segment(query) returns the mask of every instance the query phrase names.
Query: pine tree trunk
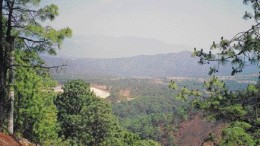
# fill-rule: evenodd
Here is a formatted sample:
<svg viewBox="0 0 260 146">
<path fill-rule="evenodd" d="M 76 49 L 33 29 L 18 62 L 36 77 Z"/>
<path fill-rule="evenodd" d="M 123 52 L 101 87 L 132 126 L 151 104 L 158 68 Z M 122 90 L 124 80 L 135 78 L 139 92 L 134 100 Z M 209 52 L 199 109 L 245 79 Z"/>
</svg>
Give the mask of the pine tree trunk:
<svg viewBox="0 0 260 146">
<path fill-rule="evenodd" d="M 11 133 L 9 134 L 13 134 L 14 128 L 14 90 L 12 87 L 11 90 L 9 92 L 10 104 L 10 108 L 8 120 L 8 131 Z"/>
<path fill-rule="evenodd" d="M 10 134 L 13 134 L 14 120 L 13 116 L 14 110 L 14 71 L 13 64 L 14 66 L 14 36 L 13 38 L 11 34 L 12 30 L 12 22 L 14 1 L 7 1 L 8 4 L 7 4 L 9 8 L 8 9 L 8 15 L 7 19 L 6 36 L 7 47 L 5 51 L 7 57 L 6 59 L 8 71 L 7 73 L 8 75 L 7 86 L 8 84 L 8 95 L 9 99 L 8 104 L 8 132 L 9 130 Z"/>
<path fill-rule="evenodd" d="M 8 132 L 9 130 L 10 134 L 13 134 L 14 124 L 14 65 L 13 67 L 14 63 L 14 38 L 10 38 L 10 42 L 8 41 L 10 46 L 8 47 L 10 47 L 9 64 L 10 68 L 9 66 L 9 88 L 8 92 L 9 98 L 9 105 L 10 105 L 9 109 L 8 124 Z"/>
<path fill-rule="evenodd" d="M 5 114 L 4 110 L 5 110 L 4 106 L 5 102 L 5 94 L 4 77 L 4 52 L 3 41 L 4 37 L 3 26 L 4 25 L 3 20 L 3 0 L 0 0 L 0 10 L 1 8 L 0 13 L 0 112 L 1 110 L 0 115 L 0 131 L 2 131 L 2 126 L 5 118 Z"/>
</svg>

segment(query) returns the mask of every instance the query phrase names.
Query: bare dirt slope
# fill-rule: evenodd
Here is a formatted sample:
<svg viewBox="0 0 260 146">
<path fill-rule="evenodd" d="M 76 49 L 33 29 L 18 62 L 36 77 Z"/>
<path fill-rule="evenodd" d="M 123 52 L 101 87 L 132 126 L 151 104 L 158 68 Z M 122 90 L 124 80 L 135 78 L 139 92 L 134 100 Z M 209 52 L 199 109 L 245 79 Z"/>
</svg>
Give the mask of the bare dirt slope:
<svg viewBox="0 0 260 146">
<path fill-rule="evenodd" d="M 220 122 L 209 122 L 203 119 L 202 115 L 201 115 L 197 114 L 199 115 L 194 115 L 191 119 L 180 123 L 178 130 L 174 135 L 175 135 L 175 143 L 179 146 L 199 146 L 204 144 L 202 143 L 206 144 L 204 140 L 208 137 L 210 133 L 214 135 L 215 141 L 208 145 L 206 146 L 214 145 L 214 143 L 218 143 L 219 142 L 221 138 L 221 134 L 222 130 L 225 126 L 225 124 Z"/>
<path fill-rule="evenodd" d="M 6 135 L 2 133 L 0 133 L 0 146 L 21 146 L 13 137 Z"/>
<path fill-rule="evenodd" d="M 26 139 L 22 138 L 18 140 L 19 139 L 16 139 L 13 137 L 12 136 L 1 133 L 0 134 L 0 146 L 36 146 L 36 145 L 31 143 Z"/>
</svg>

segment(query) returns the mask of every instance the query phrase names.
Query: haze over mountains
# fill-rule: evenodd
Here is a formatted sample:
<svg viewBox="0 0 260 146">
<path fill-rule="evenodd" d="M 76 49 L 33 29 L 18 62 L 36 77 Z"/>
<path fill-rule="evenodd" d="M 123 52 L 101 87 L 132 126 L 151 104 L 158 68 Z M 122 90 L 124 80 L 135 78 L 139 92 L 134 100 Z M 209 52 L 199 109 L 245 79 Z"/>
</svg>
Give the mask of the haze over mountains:
<svg viewBox="0 0 260 146">
<path fill-rule="evenodd" d="M 168 44 L 158 40 L 138 37 L 122 37 L 100 36 L 95 36 L 91 35 L 85 36 L 81 36 L 77 35 L 71 39 L 65 41 L 63 45 L 63 49 L 57 52 L 59 56 L 53 57 L 44 57 L 48 65 L 56 65 L 67 64 L 62 74 L 73 75 L 79 74 L 84 75 L 99 75 L 104 76 L 127 77 L 171 77 L 175 76 L 188 77 L 199 77 L 208 76 L 209 67 L 215 66 L 213 65 L 198 65 L 198 58 L 191 57 L 191 52 L 182 50 L 189 50 L 193 48 L 182 45 Z M 227 66 L 221 67 L 218 75 L 230 75 L 232 66 L 227 64 Z M 257 72 L 257 67 L 251 66 L 247 70 L 243 71 L 243 74 L 253 73 Z"/>
<path fill-rule="evenodd" d="M 63 49 L 59 50 L 58 53 L 58 57 L 75 58 L 111 58 L 130 57 L 140 55 L 153 55 L 157 54 L 176 53 L 185 50 L 192 50 L 193 47 L 189 47 L 184 45 L 171 44 L 163 42 L 159 40 L 139 37 L 130 36 L 120 37 L 105 36 L 89 35 L 77 35 L 72 38 L 65 40 L 64 44 L 62 45 Z"/>
<path fill-rule="evenodd" d="M 172 77 L 176 76 L 183 77 L 201 77 L 208 76 L 209 67 L 214 65 L 198 65 L 198 58 L 191 57 L 192 52 L 184 51 L 179 53 L 160 54 L 154 55 L 143 55 L 131 57 L 117 58 L 98 59 L 88 58 L 77 58 L 79 59 L 71 58 L 51 58 L 49 57 L 45 58 L 48 65 L 55 65 L 64 63 L 68 64 L 62 74 L 75 75 L 100 75 L 105 76 L 128 77 Z M 218 75 L 230 75 L 231 71 L 231 66 L 227 65 L 220 68 Z M 244 71 L 243 70 L 243 74 L 256 73 L 258 68 L 255 66 L 251 66 Z"/>
</svg>

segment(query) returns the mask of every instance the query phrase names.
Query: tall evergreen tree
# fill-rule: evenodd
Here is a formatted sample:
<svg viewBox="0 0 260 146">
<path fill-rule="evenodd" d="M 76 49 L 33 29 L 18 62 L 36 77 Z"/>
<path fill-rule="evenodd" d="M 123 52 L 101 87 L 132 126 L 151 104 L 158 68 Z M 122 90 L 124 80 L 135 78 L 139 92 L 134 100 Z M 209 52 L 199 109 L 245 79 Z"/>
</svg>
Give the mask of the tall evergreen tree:
<svg viewBox="0 0 260 146">
<path fill-rule="evenodd" d="M 13 94 L 14 93 L 13 88 L 14 74 L 15 72 L 14 67 L 24 67 L 24 65 L 18 64 L 14 62 L 14 54 L 16 49 L 18 49 L 29 52 L 31 51 L 39 53 L 43 53 L 46 52 L 50 54 L 56 54 L 56 49 L 60 47 L 62 40 L 66 37 L 71 36 L 71 30 L 67 28 L 59 30 L 56 30 L 49 26 L 43 26 L 41 22 L 48 20 L 54 20 L 58 13 L 58 7 L 55 5 L 49 5 L 42 8 L 36 7 L 40 4 L 41 0 L 1 0 L 0 3 L 1 12 L 0 13 L 0 79 L 0 108 L 2 112 L 0 114 L 0 124 L 3 125 L 6 120 L 9 119 L 9 130 L 12 134 L 13 130 L 13 125 L 12 116 L 13 110 L 12 106 L 14 101 Z M 26 67 L 31 66 L 36 66 L 32 60 L 29 65 L 26 65 Z"/>
</svg>

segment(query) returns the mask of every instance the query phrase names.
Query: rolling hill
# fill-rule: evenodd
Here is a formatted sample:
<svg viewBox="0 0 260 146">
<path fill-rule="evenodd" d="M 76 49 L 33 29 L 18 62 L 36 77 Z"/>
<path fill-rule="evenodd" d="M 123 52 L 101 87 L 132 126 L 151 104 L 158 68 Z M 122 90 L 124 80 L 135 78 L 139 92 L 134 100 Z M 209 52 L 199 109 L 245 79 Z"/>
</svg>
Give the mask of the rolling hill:
<svg viewBox="0 0 260 146">
<path fill-rule="evenodd" d="M 67 64 L 63 71 L 59 73 L 70 75 L 79 75 L 77 74 L 92 75 L 110 76 L 121 77 L 171 77 L 175 76 L 192 77 L 202 77 L 207 76 L 210 66 L 214 66 L 214 64 L 206 65 L 198 65 L 198 58 L 191 57 L 192 52 L 184 51 L 177 53 L 162 54 L 154 55 L 143 55 L 131 57 L 117 58 L 110 58 L 104 59 L 96 58 L 98 59 L 88 58 L 68 58 L 48 57 L 44 57 L 48 65 L 54 65 Z M 227 65 L 221 67 L 218 75 L 229 75 L 231 71 L 231 65 Z M 246 74 L 258 72 L 257 66 L 249 66 L 242 74 Z"/>
</svg>

